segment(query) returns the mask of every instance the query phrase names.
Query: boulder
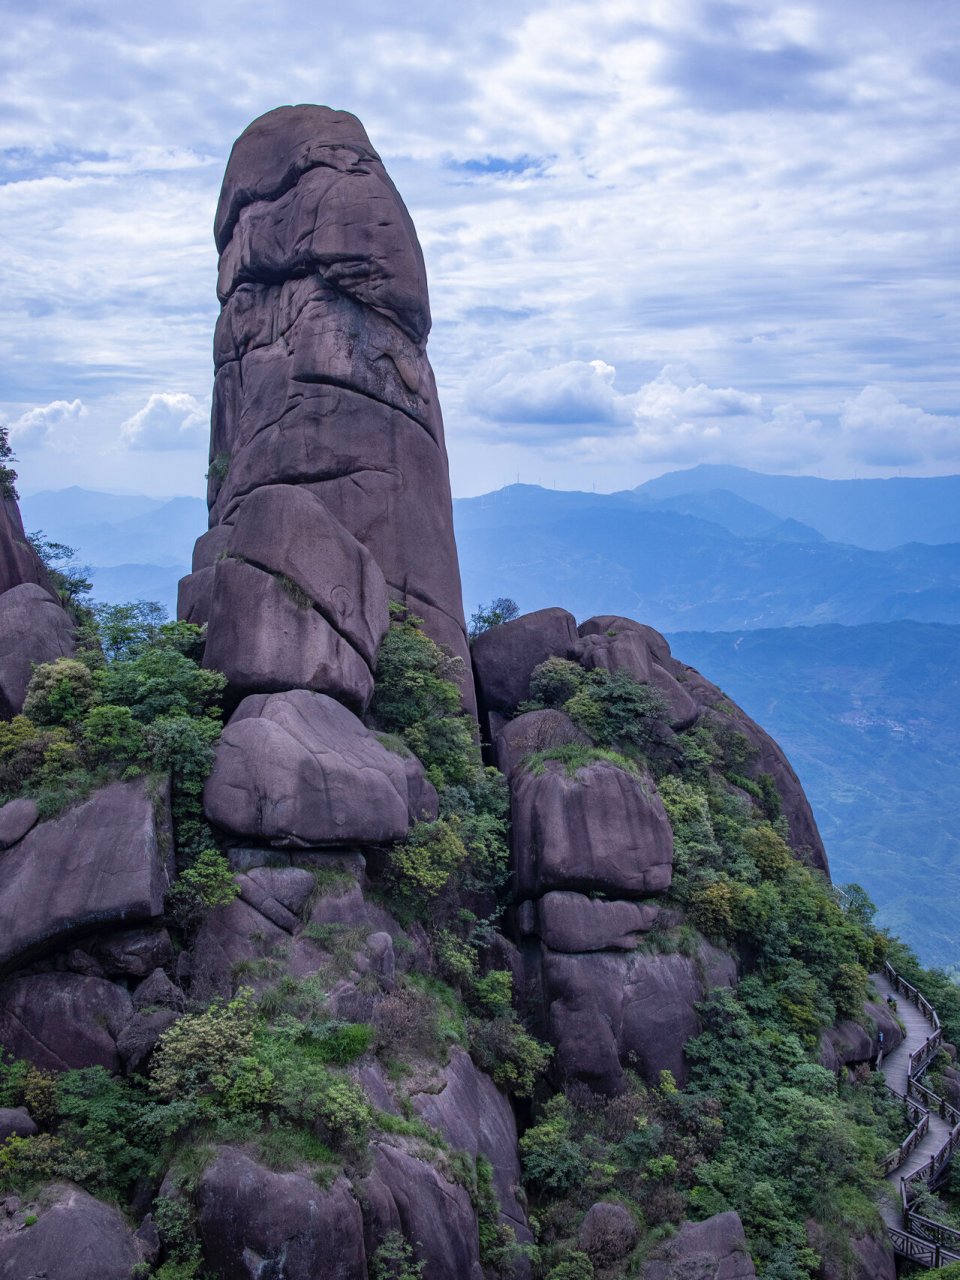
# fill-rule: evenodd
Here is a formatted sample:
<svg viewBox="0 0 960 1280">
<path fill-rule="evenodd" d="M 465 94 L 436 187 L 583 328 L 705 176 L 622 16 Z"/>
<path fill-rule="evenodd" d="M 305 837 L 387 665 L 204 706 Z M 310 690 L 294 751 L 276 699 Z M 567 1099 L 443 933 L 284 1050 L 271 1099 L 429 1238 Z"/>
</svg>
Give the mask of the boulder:
<svg viewBox="0 0 960 1280">
<path fill-rule="evenodd" d="M 3 856 L 3 875 L 0 884 L 0 967 L 10 967 L 57 946 L 80 933 L 162 916 L 173 851 L 167 787 L 153 795 L 153 783 L 145 777 L 134 781 L 110 783 L 59 817 L 36 825 Z"/>
<path fill-rule="evenodd" d="M 64 972 L 45 972 L 12 978 L 0 983 L 0 1043 L 14 1058 L 25 1058 L 40 1068 L 57 1071 L 101 1065 L 112 1073 L 120 1070 L 121 1062 L 116 1041 L 133 1014 L 131 998 L 124 988 L 99 978 Z"/>
<path fill-rule="evenodd" d="M 564 711 L 545 709 L 526 713 L 506 722 L 495 736 L 495 742 L 498 767 L 508 778 L 512 777 L 532 754 L 571 744 L 589 745 L 591 740 Z"/>
<path fill-rule="evenodd" d="M 423 257 L 408 213 L 356 118 L 321 106 L 282 107 L 254 121 L 235 144 L 224 180 L 217 220 L 221 314 L 214 341 L 215 365 L 208 496 L 212 528 L 240 522 L 242 510 L 262 486 L 289 485 L 322 502 L 329 516 L 366 548 L 394 594 L 425 620 L 427 633 L 468 663 L 442 421 L 434 380 L 425 349 L 430 322 Z M 214 607 L 208 627 L 215 653 L 240 652 L 242 637 L 219 639 L 229 614 Z M 205 535 L 193 568 L 208 566 L 224 548 L 221 535 Z M 255 564 L 276 542 L 276 532 L 256 522 Z M 316 560 L 310 537 L 297 550 Z M 465 682 L 464 702 L 472 706 L 472 684 Z"/>
<path fill-rule="evenodd" d="M 600 892 L 616 897 L 638 897 L 669 888 L 672 873 L 673 839 L 669 820 L 653 784 L 605 761 L 589 764 L 570 776 L 562 762 L 548 761 L 540 775 L 526 772 L 514 777 L 511 797 L 515 870 L 520 894 L 535 897 L 555 888 Z"/>
<path fill-rule="evenodd" d="M 472 644 L 472 658 L 479 699 L 485 711 L 509 713 L 530 696 L 530 677 L 535 667 L 550 657 L 570 659 L 576 657 L 577 633 L 574 616 L 560 608 L 549 608 L 526 614 L 481 633 Z"/>
<path fill-rule="evenodd" d="M 655 904 L 619 900 L 611 901 L 590 898 L 583 894 L 565 891 L 554 891 L 546 894 L 534 905 L 535 923 L 528 931 L 536 934 L 547 948 L 554 951 L 569 953 L 636 949 L 639 934 L 647 933 L 661 922 L 661 908 Z"/>
<path fill-rule="evenodd" d="M 24 1106 L 14 1108 L 0 1108 L 0 1146 L 11 1136 L 22 1137 L 29 1137 L 37 1134 L 38 1128 Z"/>
<path fill-rule="evenodd" d="M 121 930 L 96 937 L 89 945 L 89 952 L 107 975 L 142 978 L 163 966 L 171 964 L 175 954 L 171 939 L 165 928 L 143 928 L 131 930 Z"/>
<path fill-rule="evenodd" d="M 600 668 L 610 671 L 623 670 L 640 682 L 651 684 L 661 693 L 668 707 L 671 726 L 677 733 L 691 727 L 699 717 L 700 707 L 678 678 L 676 670 L 678 666 L 671 657 L 668 643 L 663 636 L 649 627 L 620 616 L 605 615 L 587 620 L 579 629 L 578 658 L 586 670 Z"/>
<path fill-rule="evenodd" d="M 435 792 L 426 802 L 424 796 L 432 792 L 419 765 L 411 769 L 408 761 L 386 748 L 350 711 L 326 695 L 297 690 L 281 694 L 250 696 L 240 704 L 223 733 L 204 792 L 205 815 L 223 830 L 283 847 L 319 846 L 393 841 L 404 837 L 418 815 L 410 813 L 414 802 L 436 814 Z"/>
<path fill-rule="evenodd" d="M 595 1266 L 610 1266 L 619 1262 L 635 1248 L 639 1238 L 639 1230 L 631 1213 L 622 1203 L 601 1201 L 592 1205 L 583 1218 L 577 1239 L 581 1249 L 586 1252 Z"/>
<path fill-rule="evenodd" d="M 424 1263 L 422 1280 L 484 1280 L 479 1258 L 479 1230 L 475 1211 L 465 1188 L 446 1179 L 433 1165 L 406 1149 L 403 1139 L 392 1145 L 384 1141 L 372 1143 L 373 1170 L 359 1184 L 368 1256 L 374 1253 L 378 1244 L 389 1231 L 399 1230 L 413 1246 L 416 1257 Z"/>
<path fill-rule="evenodd" d="M 367 1274 L 361 1213 L 346 1177 L 341 1176 L 323 1190 L 307 1172 L 278 1173 L 270 1171 L 237 1150 L 222 1149 L 200 1177 L 195 1196 L 205 1269 L 220 1280 L 258 1280 L 269 1275 L 277 1280 L 364 1280 Z"/>
<path fill-rule="evenodd" d="M 494 1185 L 504 1221 L 513 1228 L 519 1240 L 532 1240 L 524 1212 L 517 1195 L 521 1180 L 516 1122 L 510 1102 L 495 1086 L 489 1076 L 479 1071 L 467 1054 L 458 1048 L 452 1048 L 447 1066 L 443 1070 L 443 1086 L 438 1090 L 432 1087 L 429 1092 L 410 1094 L 410 1101 L 417 1114 L 440 1133 L 453 1149 L 465 1152 L 475 1160 L 480 1155 L 492 1164 Z"/>
<path fill-rule="evenodd" d="M 39 811 L 35 801 L 26 797 L 20 797 L 9 801 L 0 808 L 0 849 L 7 849 L 21 840 L 38 821 Z"/>
<path fill-rule="evenodd" d="M 273 574 L 281 574 L 307 595 L 327 622 L 354 648 L 372 669 L 389 621 L 386 584 L 382 572 L 370 552 L 332 515 L 324 502 L 301 485 L 265 485 L 252 492 L 239 509 L 228 544 L 228 553 Z"/>
<path fill-rule="evenodd" d="M 0 497 L 0 595 L 24 583 L 34 583 L 53 593 L 53 588 L 48 572 L 27 540 L 16 498 L 9 494 Z"/>
<path fill-rule="evenodd" d="M 232 530 L 231 525 L 215 525 L 197 539 L 193 553 L 191 570 L 194 575 L 208 568 L 213 568 L 218 561 L 226 555 Z"/>
<path fill-rule="evenodd" d="M 162 1034 L 177 1021 L 180 1013 L 171 1009 L 136 1011 L 117 1036 L 117 1050 L 126 1073 L 145 1072 L 151 1056 Z"/>
<path fill-rule="evenodd" d="M 752 1280 L 756 1275 L 739 1215 L 732 1211 L 716 1215 L 698 1223 L 684 1222 L 676 1234 L 656 1249 L 643 1269 L 643 1280 L 715 1280 Z"/>
<path fill-rule="evenodd" d="M 903 1032 L 892 1013 L 884 1005 L 868 1002 L 864 1006 L 864 1013 L 868 1022 L 872 1023 L 872 1031 L 854 1020 L 842 1020 L 823 1032 L 820 1039 L 820 1064 L 830 1070 L 837 1071 L 843 1066 L 874 1061 L 881 1049 L 886 1056 L 903 1042 Z M 879 1038 L 880 1034 L 884 1035 L 882 1043 Z"/>
<path fill-rule="evenodd" d="M 21 712 L 34 665 L 49 663 L 61 657 L 72 657 L 75 651 L 74 628 L 69 616 L 49 591 L 32 581 L 11 588 L 0 595 L 0 718 L 11 718 Z"/>
<path fill-rule="evenodd" d="M 293 583 L 238 559 L 228 558 L 218 563 L 214 571 L 203 666 L 225 673 L 235 695 L 296 689 L 324 691 L 362 712 L 373 694 L 373 677 L 369 666 Z"/>
<path fill-rule="evenodd" d="M 894 1252 L 885 1232 L 879 1231 L 874 1235 L 852 1236 L 845 1232 L 839 1240 L 835 1232 L 828 1234 L 820 1224 L 810 1220 L 807 1224 L 807 1236 L 810 1247 L 822 1260 L 817 1274 L 820 1280 L 896 1280 L 897 1270 Z"/>
<path fill-rule="evenodd" d="M 0 1280 L 107 1280 L 129 1280 L 134 1268 L 145 1259 L 139 1243 L 118 1209 L 103 1203 L 72 1184 L 50 1184 L 38 1195 L 38 1220 L 31 1226 L 17 1232 L 0 1234 Z"/>
<path fill-rule="evenodd" d="M 206 625 L 209 619 L 215 574 L 214 566 L 209 566 L 180 578 L 178 585 L 177 612 L 178 619 L 200 626 Z"/>
<path fill-rule="evenodd" d="M 686 1041 L 700 1033 L 700 1026 L 695 1007 L 711 988 L 735 984 L 737 967 L 732 958 L 701 940 L 697 954 L 691 957 L 678 952 L 659 954 L 598 952 L 572 955 L 543 950 L 540 957 L 542 990 L 547 1019 L 547 1038 L 557 1047 L 556 1063 L 565 1079 L 584 1082 L 597 1092 L 611 1096 L 623 1090 L 623 1068 L 630 1065 L 651 1082 L 656 1082 L 661 1070 L 668 1069 L 682 1086 L 689 1075 L 683 1052 Z"/>
<path fill-rule="evenodd" d="M 176 1011 L 184 1011 L 185 999 L 182 989 L 171 981 L 163 969 L 157 968 L 137 985 L 132 994 L 133 1007 L 138 1011 L 150 1011 L 154 1009 L 168 1009 Z"/>
</svg>

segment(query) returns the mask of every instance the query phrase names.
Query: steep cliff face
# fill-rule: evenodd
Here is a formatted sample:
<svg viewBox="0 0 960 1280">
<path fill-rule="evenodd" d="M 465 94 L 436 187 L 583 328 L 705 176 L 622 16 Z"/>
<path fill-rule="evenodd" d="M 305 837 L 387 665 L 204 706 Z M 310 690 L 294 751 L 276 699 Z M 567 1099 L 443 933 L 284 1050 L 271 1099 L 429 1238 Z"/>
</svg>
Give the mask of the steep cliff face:
<svg viewBox="0 0 960 1280">
<path fill-rule="evenodd" d="M 0 1063 L 0 1192 L 44 1187 L 34 1203 L 10 1196 L 0 1217 L 0 1275 L 25 1275 L 27 1217 L 48 1280 L 76 1280 L 69 1239 L 84 1241 L 86 1275 L 128 1277 L 132 1267 L 221 1280 L 494 1280 L 755 1275 L 746 1237 L 772 1275 L 811 1275 L 808 1129 L 828 1146 L 837 1136 L 833 1078 L 812 1058 L 818 1032 L 843 1014 L 820 1048 L 831 1069 L 872 1059 L 878 1043 L 861 1010 L 873 937 L 846 919 L 828 889 L 826 856 L 801 787 L 778 747 L 713 685 L 672 658 L 663 636 L 630 619 L 545 609 L 486 631 L 467 649 L 440 413 L 425 347 L 430 321 L 422 256 L 407 212 L 355 117 L 320 107 L 286 107 L 256 120 L 234 145 L 216 218 L 220 271 L 208 529 L 181 590 L 181 619 L 206 625 L 203 671 L 188 657 L 199 634 L 176 626 L 143 654 L 72 678 L 87 701 L 52 710 L 25 736 L 55 767 L 95 758 L 103 785 L 61 813 L 39 812 L 26 756 L 22 794 L 9 767 L 0 823 L 0 1037 L 8 1059 Z M 0 569 L 20 564 L 9 597 L 57 608 L 0 522 Z M 121 1201 L 140 1224 L 137 1232 L 86 1190 Z M 229 720 L 220 734 L 216 671 L 226 676 Z M 63 639 L 42 660 L 72 652 Z"/>
<path fill-rule="evenodd" d="M 310 687 L 364 706 L 370 695 L 372 659 L 386 626 L 386 595 L 403 602 L 425 620 L 427 633 L 468 663 L 441 412 L 426 347 L 431 321 L 422 254 L 410 216 L 356 117 L 322 107 L 302 106 L 274 110 L 251 124 L 233 147 L 215 220 L 221 309 L 215 337 L 215 378 L 209 474 L 210 531 L 198 544 L 193 574 L 181 587 L 181 616 L 209 622 L 208 663 L 224 671 L 240 690 Z M 362 617 L 361 635 L 349 624 Z"/>
<path fill-rule="evenodd" d="M 14 496 L 0 498 L 0 716 L 7 718 L 18 714 L 22 707 L 33 665 L 71 656 L 74 651 L 73 624 L 60 604 L 47 571 L 26 538 L 18 506 Z"/>
</svg>

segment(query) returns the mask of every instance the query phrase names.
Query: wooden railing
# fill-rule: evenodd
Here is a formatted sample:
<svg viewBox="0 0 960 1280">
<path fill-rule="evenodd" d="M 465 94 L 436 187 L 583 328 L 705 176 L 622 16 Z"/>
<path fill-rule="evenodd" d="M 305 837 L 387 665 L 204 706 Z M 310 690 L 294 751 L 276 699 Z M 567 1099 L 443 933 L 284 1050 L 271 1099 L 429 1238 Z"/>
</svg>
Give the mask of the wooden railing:
<svg viewBox="0 0 960 1280">
<path fill-rule="evenodd" d="M 908 1118 L 914 1127 L 899 1148 L 889 1154 L 882 1164 L 885 1175 L 900 1167 L 929 1131 L 930 1113 L 936 1113 L 952 1125 L 948 1138 L 926 1163 L 901 1180 L 901 1204 L 903 1215 L 903 1229 L 888 1225 L 888 1234 L 896 1254 L 929 1268 L 960 1260 L 960 1232 L 921 1214 L 913 1207 L 922 1189 L 933 1185 L 942 1175 L 960 1144 L 960 1110 L 919 1080 L 942 1045 L 943 1037 L 939 1018 L 934 1008 L 919 991 L 904 979 L 886 961 L 883 972 L 895 990 L 915 1004 L 933 1028 L 931 1034 L 909 1059 L 906 1103 Z"/>
</svg>

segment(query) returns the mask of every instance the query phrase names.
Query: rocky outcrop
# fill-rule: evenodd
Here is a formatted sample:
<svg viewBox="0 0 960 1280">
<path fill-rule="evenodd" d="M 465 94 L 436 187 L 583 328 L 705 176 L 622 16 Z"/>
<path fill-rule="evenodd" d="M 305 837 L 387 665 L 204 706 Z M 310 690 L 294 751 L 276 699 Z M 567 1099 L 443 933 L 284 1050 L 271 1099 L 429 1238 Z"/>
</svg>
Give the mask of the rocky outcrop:
<svg viewBox="0 0 960 1280">
<path fill-rule="evenodd" d="M 663 927 L 671 923 L 678 913 L 663 911 L 656 903 L 595 899 L 580 893 L 559 891 L 547 893 L 537 901 L 522 903 L 518 913 L 518 921 L 521 934 L 537 936 L 548 949 L 559 952 L 574 953 L 611 950 L 618 951 L 634 950 L 643 934 L 658 926 Z"/>
<path fill-rule="evenodd" d="M 241 690 L 305 687 L 343 696 L 334 685 L 336 663 L 318 663 L 309 682 L 293 660 L 303 639 L 310 639 L 310 661 L 320 652 L 321 621 L 359 658 L 376 633 L 384 604 L 377 566 L 390 592 L 424 618 L 428 634 L 468 662 L 441 415 L 426 349 L 430 318 L 422 254 L 408 213 L 356 117 L 323 107 L 301 106 L 275 109 L 251 124 L 232 148 L 216 218 L 221 313 L 216 332 L 209 499 L 211 528 L 231 528 L 200 550 L 195 568 L 207 580 L 184 588 L 183 608 L 197 618 L 206 611 L 201 596 L 210 590 L 208 666 L 220 663 Z M 296 619 L 267 583 L 289 580 L 310 600 Z M 264 486 L 277 486 L 277 522 L 245 509 Z M 258 666 L 250 666 L 246 636 L 232 626 L 238 603 L 244 607 L 243 629 L 254 637 Z M 244 555 L 247 573 L 209 554 Z M 346 701 L 361 703 L 354 671 Z M 271 673 L 280 684 L 256 684 L 257 673 Z M 227 669 L 238 658 L 244 670 Z M 356 555 L 359 542 L 370 559 Z"/>
<path fill-rule="evenodd" d="M 37 1127 L 26 1108 L 22 1107 L 15 1108 L 0 1108 L 0 1146 L 11 1136 L 22 1137 L 29 1137 L 35 1135 L 38 1131 Z"/>
<path fill-rule="evenodd" d="M 734 985 L 738 973 L 733 959 L 701 939 L 696 955 L 604 951 L 579 954 L 560 954 L 543 948 L 538 958 L 540 995 L 545 1009 L 547 1037 L 556 1047 L 556 1065 L 564 1078 L 584 1082 L 597 1092 L 612 1096 L 624 1087 L 624 1069 L 630 1065 L 651 1082 L 666 1068 L 682 1086 L 689 1073 L 684 1057 L 685 1043 L 701 1031 L 695 1007 L 711 988 Z"/>
<path fill-rule="evenodd" d="M 671 726 L 677 733 L 691 727 L 699 716 L 700 708 L 680 680 L 666 640 L 651 628 L 622 616 L 604 615 L 589 619 L 578 628 L 580 642 L 577 648 L 577 655 L 582 666 L 587 670 L 600 668 L 611 672 L 623 670 L 640 682 L 650 684 L 662 695 L 668 708 Z"/>
<path fill-rule="evenodd" d="M 412 1106 L 420 1117 L 440 1132 L 454 1150 L 465 1152 L 475 1160 L 480 1155 L 489 1161 L 493 1170 L 493 1180 L 503 1219 L 512 1228 L 521 1242 L 532 1240 L 523 1209 L 518 1198 L 521 1176 L 518 1152 L 516 1121 L 510 1103 L 487 1076 L 477 1069 L 468 1055 L 455 1047 L 444 1070 L 442 1088 L 410 1095 Z"/>
<path fill-rule="evenodd" d="M 53 588 L 49 575 L 36 553 L 27 540 L 17 502 L 13 496 L 0 497 L 0 595 L 19 585 L 26 583 L 37 584 L 52 594 Z"/>
<path fill-rule="evenodd" d="M 0 971 L 59 946 L 80 933 L 161 917 L 172 870 L 173 850 L 168 791 L 165 784 L 154 794 L 150 779 L 111 783 L 61 816 L 33 826 L 22 839 L 3 854 L 0 882 Z"/>
<path fill-rule="evenodd" d="M 448 1180 L 436 1167 L 409 1151 L 401 1139 L 395 1143 L 379 1142 L 372 1145 L 373 1169 L 358 1185 L 364 1217 L 368 1254 L 372 1255 L 378 1242 L 390 1231 L 399 1230 L 407 1240 L 413 1242 L 417 1258 L 423 1262 L 422 1280 L 484 1280 L 479 1258 L 479 1239 L 477 1219 L 467 1189 Z"/>
<path fill-rule="evenodd" d="M 68 972 L 43 972 L 15 977 L 0 983 L 0 1042 L 11 1057 L 27 1059 L 43 1069 L 58 1071 L 99 1065 L 111 1072 L 118 1072 L 122 1063 L 116 1042 L 133 1014 L 132 998 L 123 987 L 102 979 Z"/>
<path fill-rule="evenodd" d="M 436 817 L 436 793 L 425 778 L 419 762 L 389 750 L 350 711 L 328 696 L 296 690 L 287 693 L 249 696 L 240 704 L 222 735 L 204 792 L 204 809 L 211 822 L 234 835 L 260 840 L 282 848 L 383 842 L 402 838 L 420 816 Z"/>
<path fill-rule="evenodd" d="M 618 1263 L 633 1250 L 639 1240 L 639 1231 L 632 1215 L 623 1203 L 601 1201 L 592 1205 L 583 1218 L 579 1231 L 578 1240 L 581 1250 L 587 1254 L 595 1267 L 607 1267 Z"/>
<path fill-rule="evenodd" d="M 22 839 L 37 822 L 39 818 L 39 811 L 35 801 L 27 797 L 20 797 L 9 801 L 0 808 L 0 850 L 8 849 Z"/>
<path fill-rule="evenodd" d="M 820 1039 L 820 1063 L 829 1070 L 837 1071 L 844 1066 L 873 1062 L 881 1051 L 886 1055 L 903 1043 L 903 1030 L 890 1010 L 884 1005 L 869 1002 L 864 1005 L 864 1014 L 868 1027 L 851 1020 L 842 1020 L 822 1033 Z"/>
<path fill-rule="evenodd" d="M 322 1190 L 308 1173 L 276 1173 L 265 1168 L 237 1150 L 221 1149 L 199 1179 L 196 1200 L 205 1269 L 222 1280 L 259 1280 L 268 1275 L 279 1280 L 363 1280 L 367 1273 L 361 1213 L 348 1181 L 342 1176 Z"/>
<path fill-rule="evenodd" d="M 34 665 L 52 662 L 61 657 L 72 657 L 75 651 L 73 624 L 65 611 L 49 591 L 32 581 L 9 588 L 0 597 L 0 718 L 9 718 L 21 712 Z"/>
<path fill-rule="evenodd" d="M 144 1262 L 144 1251 L 118 1209 L 103 1203 L 72 1184 L 51 1184 L 43 1189 L 31 1207 L 37 1221 L 11 1233 L 0 1229 L 0 1280 L 107 1280 L 129 1280 L 136 1266 Z"/>
<path fill-rule="evenodd" d="M 838 1240 L 835 1233 L 831 1236 L 817 1223 L 811 1220 L 807 1225 L 808 1242 L 811 1248 L 822 1259 L 818 1274 L 819 1280 L 896 1280 L 897 1272 L 895 1256 L 889 1241 L 882 1232 L 872 1235 L 851 1236 L 846 1233 Z"/>
<path fill-rule="evenodd" d="M 684 1222 L 676 1234 L 657 1249 L 643 1269 L 643 1280 L 725 1280 L 752 1280 L 756 1275 L 741 1221 L 735 1212 L 726 1212 L 697 1223 Z"/>
<path fill-rule="evenodd" d="M 561 761 L 546 761 L 542 773 L 523 772 L 512 779 L 511 794 L 516 879 L 520 895 L 533 898 L 554 889 L 598 890 L 612 897 L 630 898 L 668 889 L 672 875 L 673 836 L 666 813 L 651 779 L 642 779 L 604 760 L 577 769 L 572 776 Z"/>
<path fill-rule="evenodd" d="M 545 709 L 528 712 L 506 722 L 497 734 L 495 742 L 498 768 L 510 779 L 531 755 L 569 745 L 590 745 L 590 739 L 564 712 L 552 709 Z"/>
</svg>

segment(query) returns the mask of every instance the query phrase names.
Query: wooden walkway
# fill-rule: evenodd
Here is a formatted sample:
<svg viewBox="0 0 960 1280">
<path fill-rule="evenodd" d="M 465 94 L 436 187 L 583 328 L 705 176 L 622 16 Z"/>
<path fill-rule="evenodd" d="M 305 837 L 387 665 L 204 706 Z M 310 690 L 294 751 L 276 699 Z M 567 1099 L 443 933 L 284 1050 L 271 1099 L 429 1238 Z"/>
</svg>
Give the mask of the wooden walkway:
<svg viewBox="0 0 960 1280">
<path fill-rule="evenodd" d="M 911 1206 L 923 1185 L 932 1185 L 942 1176 L 960 1142 L 960 1112 L 923 1083 L 922 1076 L 939 1049 L 942 1038 L 938 1015 L 925 999 L 887 964 L 882 973 L 871 975 L 871 981 L 883 1000 L 891 993 L 897 1001 L 897 1015 L 905 1029 L 904 1042 L 883 1057 L 882 1067 L 888 1087 L 903 1099 L 913 1129 L 898 1149 L 888 1156 L 886 1163 L 889 1193 L 881 1198 L 880 1209 L 891 1243 L 898 1254 L 928 1268 L 960 1260 L 960 1233 L 920 1214 Z"/>
</svg>

